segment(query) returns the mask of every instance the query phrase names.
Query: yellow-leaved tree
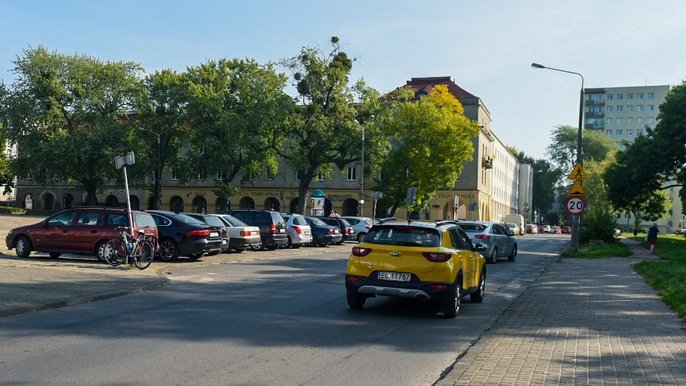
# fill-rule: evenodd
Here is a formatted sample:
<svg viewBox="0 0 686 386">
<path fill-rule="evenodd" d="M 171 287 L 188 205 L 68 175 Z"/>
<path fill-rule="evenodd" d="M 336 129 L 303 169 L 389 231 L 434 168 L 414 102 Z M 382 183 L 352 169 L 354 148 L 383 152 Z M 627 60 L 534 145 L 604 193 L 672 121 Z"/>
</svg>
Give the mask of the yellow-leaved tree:
<svg viewBox="0 0 686 386">
<path fill-rule="evenodd" d="M 462 105 L 449 91 L 446 85 L 438 85 L 433 88 L 428 95 L 415 100 L 398 103 L 395 118 L 389 122 L 388 131 L 391 138 L 392 148 L 381 168 L 381 178 L 376 184 L 375 188 L 384 194 L 383 202 L 392 215 L 398 207 L 407 206 L 406 200 L 408 187 L 417 188 L 417 200 L 414 206 L 408 207 L 409 211 L 415 211 L 425 207 L 438 190 L 451 188 L 462 171 L 464 162 L 472 158 L 474 151 L 471 139 L 479 133 L 477 123 L 465 117 Z"/>
</svg>

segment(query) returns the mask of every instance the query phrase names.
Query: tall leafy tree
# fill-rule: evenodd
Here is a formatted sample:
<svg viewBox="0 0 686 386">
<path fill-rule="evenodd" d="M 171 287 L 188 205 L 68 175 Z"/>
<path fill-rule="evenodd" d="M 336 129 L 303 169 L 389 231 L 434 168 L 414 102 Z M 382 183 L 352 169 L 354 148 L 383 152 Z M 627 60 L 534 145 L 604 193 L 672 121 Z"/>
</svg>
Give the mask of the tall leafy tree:
<svg viewBox="0 0 686 386">
<path fill-rule="evenodd" d="M 648 136 L 638 136 L 631 145 L 617 154 L 616 162 L 606 170 L 604 177 L 608 187 L 608 194 L 610 201 L 615 209 L 630 212 L 635 220 L 634 228 L 637 228 L 641 220 L 653 221 L 658 219 L 665 213 L 668 198 L 663 190 L 665 175 L 661 172 L 663 153 L 655 150 L 655 143 L 652 130 L 648 130 Z"/>
<path fill-rule="evenodd" d="M 331 41 L 332 49 L 328 54 L 316 48 L 304 47 L 298 56 L 282 62 L 293 74 L 293 84 L 298 94 L 297 100 L 299 104 L 286 129 L 288 140 L 279 152 L 293 169 L 298 171 L 299 176 L 298 197 L 298 207 L 300 212 L 304 211 L 307 193 L 313 179 L 319 174 L 328 175 L 336 168 L 341 169 L 346 166 L 360 161 L 362 153 L 362 139 L 363 129 L 366 137 L 364 152 L 367 156 L 365 169 L 370 169 L 379 154 L 383 152 L 384 142 L 379 134 L 385 118 L 384 104 L 379 101 L 379 94 L 374 89 L 367 87 L 362 80 L 350 86 L 349 77 L 353 62 L 341 48 L 337 37 L 333 37 Z"/>
<path fill-rule="evenodd" d="M 239 174 L 243 182 L 265 173 L 265 168 L 275 172 L 278 168 L 278 156 L 275 149 L 279 147 L 284 138 L 286 125 L 293 109 L 293 101 L 284 91 L 288 77 L 276 72 L 272 64 L 262 65 L 252 60 L 223 59 L 187 69 L 185 80 L 187 90 L 188 134 L 189 145 L 184 153 L 186 178 L 191 174 L 223 174 L 223 180 L 218 191 L 235 191 L 230 185 Z"/>
<path fill-rule="evenodd" d="M 0 186 L 4 186 L 3 190 L 0 194 L 8 194 L 13 186 L 13 175 L 10 168 L 9 161 L 4 150 L 7 142 L 7 136 L 5 118 L 6 114 L 4 113 L 5 107 L 5 101 L 8 94 L 8 91 L 3 83 L 0 83 Z"/>
<path fill-rule="evenodd" d="M 559 126 L 552 131 L 552 143 L 548 146 L 547 151 L 551 161 L 564 173 L 568 173 L 572 171 L 577 159 L 578 129 L 570 126 Z M 584 130 L 582 140 L 582 148 L 584 160 L 601 161 L 605 159 L 609 154 L 618 149 L 616 143 L 598 131 L 588 130 Z"/>
<path fill-rule="evenodd" d="M 19 177 L 29 177 L 39 183 L 56 180 L 61 180 L 75 184 L 86 192 L 86 202 L 93 205 L 96 201 L 96 192 L 108 182 L 120 176 L 113 163 L 115 156 L 130 151 L 131 128 L 126 118 L 131 112 L 142 92 L 142 84 L 139 78 L 141 68 L 136 64 L 129 62 L 105 62 L 83 55 L 66 55 L 50 52 L 42 47 L 26 50 L 23 56 L 14 61 L 16 78 L 6 99 L 6 119 L 9 141 L 18 147 L 17 159 L 12 160 L 14 170 Z"/>
<path fill-rule="evenodd" d="M 146 91 L 145 96 L 138 107 L 139 116 L 138 127 L 138 141 L 140 153 L 147 166 L 147 170 L 153 169 L 153 193 L 150 204 L 151 209 L 159 209 L 161 202 L 161 175 L 166 166 L 178 164 L 179 152 L 186 140 L 188 131 L 187 126 L 188 121 L 186 106 L 186 87 L 183 81 L 183 74 L 170 70 L 162 70 L 149 75 L 144 82 Z"/>
<path fill-rule="evenodd" d="M 393 146 L 381 169 L 382 180 L 378 182 L 378 189 L 384 193 L 385 204 L 391 209 L 391 215 L 398 207 L 406 206 L 407 189 L 413 187 L 417 189 L 417 199 L 415 207 L 410 207 L 408 211 L 415 211 L 424 208 L 439 189 L 451 188 L 461 173 L 465 161 L 472 158 L 474 150 L 470 139 L 478 134 L 478 124 L 465 117 L 461 103 L 451 94 L 446 86 L 440 85 L 433 88 L 428 96 L 416 100 L 403 102 L 399 105 L 389 131 Z"/>
</svg>

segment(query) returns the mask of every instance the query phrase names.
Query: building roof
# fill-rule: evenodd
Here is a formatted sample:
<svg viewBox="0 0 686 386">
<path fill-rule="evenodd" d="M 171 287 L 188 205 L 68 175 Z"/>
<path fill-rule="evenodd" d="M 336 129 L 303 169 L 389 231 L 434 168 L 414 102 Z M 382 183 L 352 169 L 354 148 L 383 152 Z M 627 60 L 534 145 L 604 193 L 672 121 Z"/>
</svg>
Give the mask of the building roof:
<svg viewBox="0 0 686 386">
<path fill-rule="evenodd" d="M 460 100 L 471 98 L 479 98 L 463 89 L 453 82 L 449 76 L 443 76 L 441 77 L 435 77 L 413 78 L 405 83 L 406 85 L 415 89 L 417 95 L 427 95 L 431 90 L 431 89 L 437 85 L 446 85 L 453 96 Z"/>
</svg>

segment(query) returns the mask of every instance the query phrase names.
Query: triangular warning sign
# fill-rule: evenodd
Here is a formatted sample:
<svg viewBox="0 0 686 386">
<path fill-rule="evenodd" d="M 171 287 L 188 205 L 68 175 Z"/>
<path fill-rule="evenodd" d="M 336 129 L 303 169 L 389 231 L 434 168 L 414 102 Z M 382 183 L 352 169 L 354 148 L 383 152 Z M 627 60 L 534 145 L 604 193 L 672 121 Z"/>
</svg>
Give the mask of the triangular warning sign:
<svg viewBox="0 0 686 386">
<path fill-rule="evenodd" d="M 586 193 L 584 188 L 581 183 L 581 180 L 575 180 L 573 184 L 568 193 L 568 196 L 582 196 Z"/>
<path fill-rule="evenodd" d="M 567 176 L 567 179 L 575 181 L 587 180 L 588 178 L 587 174 L 584 171 L 581 164 L 577 163 L 574 168 L 572 172 Z"/>
</svg>

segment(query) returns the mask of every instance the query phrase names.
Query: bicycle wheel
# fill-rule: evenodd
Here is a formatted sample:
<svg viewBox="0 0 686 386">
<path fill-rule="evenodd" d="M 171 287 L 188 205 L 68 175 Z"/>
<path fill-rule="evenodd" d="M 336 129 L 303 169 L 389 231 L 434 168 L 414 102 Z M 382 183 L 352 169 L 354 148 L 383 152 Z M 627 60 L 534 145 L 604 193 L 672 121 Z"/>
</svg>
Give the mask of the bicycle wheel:
<svg viewBox="0 0 686 386">
<path fill-rule="evenodd" d="M 107 242 L 103 248 L 103 252 L 102 254 L 105 261 L 109 264 L 113 266 L 117 266 L 122 264 L 126 260 L 127 252 L 127 248 L 124 242 L 120 239 L 115 239 Z"/>
<path fill-rule="evenodd" d="M 151 264 L 153 260 L 155 252 L 155 248 L 152 242 L 145 240 L 147 241 L 143 241 L 139 249 L 139 254 L 136 255 L 133 260 L 136 267 L 141 270 L 148 268 Z"/>
</svg>

